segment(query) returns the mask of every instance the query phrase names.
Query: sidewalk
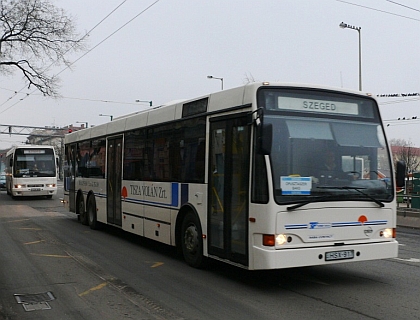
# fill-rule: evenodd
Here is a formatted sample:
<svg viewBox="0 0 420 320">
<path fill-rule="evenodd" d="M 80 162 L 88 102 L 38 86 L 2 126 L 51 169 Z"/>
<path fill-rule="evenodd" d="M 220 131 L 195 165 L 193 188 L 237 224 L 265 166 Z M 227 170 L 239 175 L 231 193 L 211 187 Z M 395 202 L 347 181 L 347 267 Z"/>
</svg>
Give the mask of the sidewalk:
<svg viewBox="0 0 420 320">
<path fill-rule="evenodd" d="M 407 207 L 407 203 L 399 203 L 399 205 L 397 208 L 397 226 L 416 228 L 420 229 L 420 209 L 416 209 L 410 208 Z"/>
</svg>

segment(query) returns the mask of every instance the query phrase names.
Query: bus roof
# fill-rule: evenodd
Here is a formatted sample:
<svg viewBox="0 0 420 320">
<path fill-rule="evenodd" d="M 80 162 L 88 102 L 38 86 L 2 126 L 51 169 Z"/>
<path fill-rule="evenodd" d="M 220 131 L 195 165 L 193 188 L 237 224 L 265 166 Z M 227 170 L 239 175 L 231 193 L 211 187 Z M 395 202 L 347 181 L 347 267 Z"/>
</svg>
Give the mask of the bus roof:
<svg viewBox="0 0 420 320">
<path fill-rule="evenodd" d="M 159 106 L 153 107 L 143 110 L 115 118 L 111 121 L 94 127 L 83 129 L 66 134 L 65 139 L 67 143 L 86 140 L 111 134 L 117 134 L 125 131 L 171 121 L 183 118 L 183 105 L 204 99 L 208 100 L 207 113 L 217 112 L 237 106 L 252 105 L 256 105 L 255 102 L 256 97 L 255 92 L 261 87 L 286 87 L 316 89 L 322 89 L 366 96 L 372 96 L 355 91 L 338 88 L 328 87 L 317 85 L 289 83 L 254 82 L 238 87 L 220 91 L 191 99 L 183 100 L 175 100 Z"/>
<path fill-rule="evenodd" d="M 23 145 L 18 145 L 14 146 L 7 151 L 6 156 L 7 156 L 12 153 L 17 149 L 21 149 L 26 148 L 24 149 L 37 148 L 49 148 L 54 149 L 54 147 L 49 145 L 38 145 L 22 144 Z"/>
</svg>

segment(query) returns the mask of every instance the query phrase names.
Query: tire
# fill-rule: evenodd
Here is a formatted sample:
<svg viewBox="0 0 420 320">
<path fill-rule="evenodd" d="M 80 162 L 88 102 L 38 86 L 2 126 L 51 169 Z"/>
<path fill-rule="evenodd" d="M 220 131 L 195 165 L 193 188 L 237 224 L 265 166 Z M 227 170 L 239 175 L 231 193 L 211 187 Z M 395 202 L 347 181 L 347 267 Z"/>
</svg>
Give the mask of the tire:
<svg viewBox="0 0 420 320">
<path fill-rule="evenodd" d="M 196 268 L 200 268 L 205 266 L 205 260 L 203 254 L 203 242 L 201 226 L 197 217 L 193 212 L 188 212 L 184 218 L 182 223 L 181 238 L 181 246 L 184 259 L 189 266 Z"/>
<path fill-rule="evenodd" d="M 100 225 L 101 224 L 97 221 L 97 217 L 96 202 L 94 196 L 90 196 L 88 200 L 87 209 L 87 214 L 86 214 L 88 221 L 88 223 L 91 229 L 95 230 L 99 229 Z"/>
<path fill-rule="evenodd" d="M 85 204 L 83 195 L 82 195 L 77 198 L 77 204 L 76 208 L 77 212 L 76 212 L 79 216 L 79 218 L 80 222 L 84 225 L 88 225 L 88 220 L 85 208 Z"/>
</svg>

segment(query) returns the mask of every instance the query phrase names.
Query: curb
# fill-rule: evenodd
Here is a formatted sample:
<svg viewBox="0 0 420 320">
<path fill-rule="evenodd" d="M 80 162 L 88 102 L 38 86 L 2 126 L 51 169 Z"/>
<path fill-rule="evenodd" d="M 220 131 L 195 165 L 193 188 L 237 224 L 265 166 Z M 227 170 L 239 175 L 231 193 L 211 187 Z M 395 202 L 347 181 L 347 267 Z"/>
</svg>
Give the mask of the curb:
<svg viewBox="0 0 420 320">
<path fill-rule="evenodd" d="M 415 209 L 403 207 L 398 207 L 397 210 L 397 226 L 405 227 L 414 228 L 420 229 L 420 211 L 419 209 Z"/>
</svg>

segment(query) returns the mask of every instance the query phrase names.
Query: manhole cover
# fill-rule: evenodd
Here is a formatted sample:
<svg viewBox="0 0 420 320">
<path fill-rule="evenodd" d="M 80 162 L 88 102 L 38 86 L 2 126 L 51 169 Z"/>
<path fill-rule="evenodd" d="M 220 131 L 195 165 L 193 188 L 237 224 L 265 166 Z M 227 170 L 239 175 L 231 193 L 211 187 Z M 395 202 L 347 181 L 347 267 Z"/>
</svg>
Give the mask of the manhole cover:
<svg viewBox="0 0 420 320">
<path fill-rule="evenodd" d="M 23 303 L 22 305 L 25 310 L 29 312 L 29 311 L 42 310 L 47 310 L 51 309 L 50 304 L 49 306 L 48 302 L 41 302 L 37 303 Z"/>
<path fill-rule="evenodd" d="M 44 292 L 46 293 L 28 294 L 14 294 L 15 300 L 16 298 L 17 303 L 22 304 L 25 310 L 25 311 L 46 310 L 51 309 L 51 308 L 47 301 L 51 301 L 55 299 L 55 298 L 52 292 Z"/>
</svg>

